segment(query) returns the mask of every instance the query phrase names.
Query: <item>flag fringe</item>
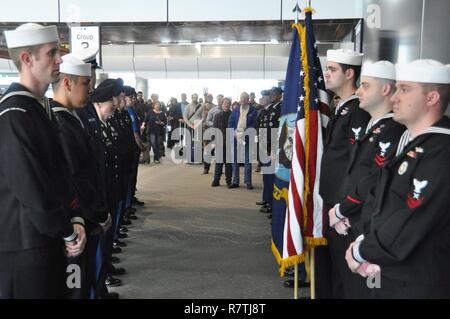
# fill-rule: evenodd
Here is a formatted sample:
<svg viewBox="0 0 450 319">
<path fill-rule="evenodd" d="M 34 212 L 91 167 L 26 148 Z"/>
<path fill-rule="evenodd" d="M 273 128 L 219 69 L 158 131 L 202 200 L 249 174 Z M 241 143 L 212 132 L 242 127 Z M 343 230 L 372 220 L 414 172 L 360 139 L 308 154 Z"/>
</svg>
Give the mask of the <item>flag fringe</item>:
<svg viewBox="0 0 450 319">
<path fill-rule="evenodd" d="M 283 259 L 280 254 L 273 240 L 271 245 L 273 253 L 280 268 L 279 267 L 280 276 L 283 277 L 285 272 L 286 268 L 305 262 L 309 256 L 309 252 L 314 248 L 318 246 L 322 246 L 327 245 L 327 240 L 324 238 L 320 238 L 304 237 L 304 250 L 301 255 L 292 256 Z"/>
</svg>

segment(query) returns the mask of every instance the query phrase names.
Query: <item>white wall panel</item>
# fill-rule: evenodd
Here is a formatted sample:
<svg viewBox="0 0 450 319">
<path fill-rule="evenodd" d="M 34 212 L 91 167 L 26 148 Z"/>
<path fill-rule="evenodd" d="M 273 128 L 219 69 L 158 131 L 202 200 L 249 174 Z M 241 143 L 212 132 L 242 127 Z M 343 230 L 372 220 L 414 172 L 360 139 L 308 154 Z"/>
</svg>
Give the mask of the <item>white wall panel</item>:
<svg viewBox="0 0 450 319">
<path fill-rule="evenodd" d="M 168 59 L 166 60 L 167 70 L 169 72 L 195 72 L 195 77 L 197 77 L 197 58 L 191 57 L 187 58 L 174 58 Z"/>
<path fill-rule="evenodd" d="M 102 61 L 103 63 L 102 67 L 105 72 L 133 72 L 133 60 L 128 56 L 121 57 L 113 56 L 106 56 L 108 57 L 103 57 Z"/>
<path fill-rule="evenodd" d="M 264 67 L 266 71 L 274 71 L 283 70 L 287 69 L 288 59 L 288 57 L 266 57 L 265 59 L 265 63 Z"/>
<path fill-rule="evenodd" d="M 193 72 L 185 71 L 168 71 L 167 74 L 167 78 L 170 79 L 196 79 L 198 78 L 198 74 L 197 71 Z"/>
<path fill-rule="evenodd" d="M 134 60 L 134 64 L 136 71 L 161 71 L 165 73 L 165 59 L 163 58 L 151 58 L 143 56 L 136 56 Z"/>
<path fill-rule="evenodd" d="M 97 0 L 63 0 L 61 3 L 61 22 L 154 22 L 167 21 L 167 0 L 129 0 L 125 1 Z M 36 2 L 38 4 L 41 0 Z"/>
<path fill-rule="evenodd" d="M 287 71 L 283 70 L 281 71 L 266 71 L 264 74 L 264 79 L 270 79 L 281 80 L 285 80 L 286 72 Z"/>
<path fill-rule="evenodd" d="M 149 79 L 165 79 L 166 77 L 166 72 L 160 71 L 136 71 L 136 76 L 139 77 Z M 151 89 L 150 86 L 149 89 Z"/>
<path fill-rule="evenodd" d="M 207 72 L 212 71 L 218 71 L 229 70 L 230 66 L 230 62 L 229 58 L 198 58 L 199 70 Z"/>
<path fill-rule="evenodd" d="M 231 78 L 234 79 L 263 79 L 263 75 L 264 76 L 262 69 L 261 71 L 232 71 Z"/>
<path fill-rule="evenodd" d="M 281 0 L 228 0 L 224 1 L 212 0 L 169 0 L 169 21 L 227 21 L 250 20 L 279 20 L 281 16 Z"/>
<path fill-rule="evenodd" d="M 237 58 L 231 58 L 231 69 L 234 70 L 247 70 L 252 71 L 263 70 L 263 57 L 241 57 Z"/>
<path fill-rule="evenodd" d="M 199 74 L 199 78 L 202 79 L 230 79 L 230 71 L 200 71 Z"/>
</svg>

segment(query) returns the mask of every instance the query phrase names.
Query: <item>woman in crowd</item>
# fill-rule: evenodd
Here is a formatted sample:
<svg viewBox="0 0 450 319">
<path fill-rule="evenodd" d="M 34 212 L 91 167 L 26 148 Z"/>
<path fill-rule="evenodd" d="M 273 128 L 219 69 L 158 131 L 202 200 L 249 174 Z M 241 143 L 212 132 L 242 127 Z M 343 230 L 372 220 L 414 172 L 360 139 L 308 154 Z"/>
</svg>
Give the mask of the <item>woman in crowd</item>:
<svg viewBox="0 0 450 319">
<path fill-rule="evenodd" d="M 154 162 L 159 165 L 160 161 L 161 153 L 158 145 L 159 145 L 165 131 L 167 120 L 166 114 L 161 110 L 161 106 L 160 102 L 155 102 L 153 105 L 153 109 L 148 113 L 145 119 L 143 124 L 143 128 L 146 133 L 149 144 L 149 152 L 152 147 L 154 155 Z M 150 159 L 148 159 L 148 163 L 150 163 Z"/>
</svg>

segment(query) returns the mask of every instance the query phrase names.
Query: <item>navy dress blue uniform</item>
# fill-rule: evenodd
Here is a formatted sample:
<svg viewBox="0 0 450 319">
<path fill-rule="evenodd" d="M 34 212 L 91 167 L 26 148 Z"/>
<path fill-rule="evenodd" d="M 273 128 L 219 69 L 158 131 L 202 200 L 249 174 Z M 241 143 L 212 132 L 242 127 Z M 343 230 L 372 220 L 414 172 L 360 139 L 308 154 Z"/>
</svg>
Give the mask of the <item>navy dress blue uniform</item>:
<svg viewBox="0 0 450 319">
<path fill-rule="evenodd" d="M 133 107 L 126 107 L 131 123 L 129 127 L 131 133 L 129 137 L 132 145 L 132 152 L 131 173 L 129 182 L 128 189 L 126 204 L 126 208 L 130 208 L 132 205 L 132 201 L 135 196 L 137 180 L 138 169 L 139 163 L 139 159 L 141 151 L 135 140 L 134 134 L 141 136 L 140 131 L 140 124 L 139 119 L 135 110 Z"/>
<path fill-rule="evenodd" d="M 368 127 L 364 136 L 355 142 L 351 155 L 346 174 L 339 192 L 339 200 L 338 217 L 341 218 L 347 217 L 352 226 L 348 232 L 347 236 L 339 235 L 334 240 L 342 242 L 336 246 L 342 248 L 342 250 L 332 252 L 336 255 L 337 266 L 343 278 L 344 294 L 345 298 L 369 298 L 369 292 L 365 280 L 357 274 L 353 274 L 348 267 L 345 257 L 346 248 L 357 238 L 358 233 L 355 234 L 356 225 L 360 218 L 362 198 L 365 198 L 366 193 L 376 182 L 377 170 L 385 164 L 388 158 L 394 157 L 397 146 L 401 136 L 406 128 L 393 120 L 393 113 L 388 113 L 374 123 L 371 118 Z M 361 193 L 359 197 L 353 193 Z M 352 208 L 351 212 L 347 208 Z"/>
<path fill-rule="evenodd" d="M 95 256 L 100 233 L 103 231 L 99 224 L 105 222 L 108 217 L 106 206 L 102 192 L 103 183 L 101 182 L 98 162 L 94 159 L 94 152 L 88 135 L 81 121 L 74 111 L 71 111 L 56 101 L 52 101 L 51 106 L 58 124 L 60 138 L 67 170 L 70 175 L 70 181 L 73 186 L 75 194 L 75 200 L 74 205 L 79 211 L 80 216 L 84 219 L 85 228 L 88 238 L 88 242 L 83 253 L 79 256 L 74 258 L 69 258 L 69 264 L 77 263 L 80 266 L 82 278 L 80 288 L 72 288 L 69 292 L 70 296 L 74 298 L 89 298 L 92 289 L 95 285 L 95 275 L 96 263 Z"/>
<path fill-rule="evenodd" d="M 339 192 L 339 211 L 342 216 L 348 218 L 352 227 L 357 227 L 361 214 L 361 210 L 368 192 L 376 182 L 377 170 L 382 167 L 390 159 L 394 157 L 401 136 L 407 128 L 393 120 L 393 113 L 388 113 L 385 117 L 379 120 L 375 125 L 371 125 L 369 130 L 361 139 L 357 141 L 352 152 L 344 181 Z"/>
<path fill-rule="evenodd" d="M 381 287 L 370 291 L 375 298 L 450 298 L 450 216 L 449 212 L 450 202 L 450 164 L 450 119 L 444 117 L 423 133 L 416 137 L 404 147 L 398 155 L 381 169 L 374 189 L 369 192 L 367 201 L 363 208 L 361 220 L 363 224 L 364 238 L 359 247 L 359 254 L 364 260 L 381 266 Z M 408 135 L 404 141 L 408 141 Z"/>
<path fill-rule="evenodd" d="M 340 298 L 344 297 L 344 293 L 342 279 L 333 252 L 339 252 L 346 248 L 342 246 L 342 242 L 335 238 L 339 236 L 336 232 L 329 229 L 328 210 L 334 206 L 338 200 L 338 194 L 341 181 L 344 179 L 352 148 L 356 142 L 363 136 L 370 118 L 370 114 L 359 108 L 359 101 L 355 94 L 342 101 L 331 116 L 326 129 L 321 166 L 321 170 L 319 192 L 323 200 L 324 207 L 323 222 L 325 226 L 325 236 L 328 242 L 328 246 L 316 247 L 317 269 L 317 294 L 318 298 L 330 298 L 328 297 Z"/>
<path fill-rule="evenodd" d="M 334 206 L 337 202 L 338 193 L 341 182 L 345 176 L 346 170 L 350 157 L 351 150 L 356 141 L 363 136 L 367 125 L 370 119 L 370 114 L 359 108 L 359 101 L 356 95 L 352 95 L 337 108 L 335 113 L 331 115 L 331 117 L 326 129 L 321 167 L 320 186 L 319 192 L 325 203 L 328 207 Z"/>
<path fill-rule="evenodd" d="M 17 83 L 12 83 L 6 92 L 0 105 L 0 221 L 2 228 L 0 235 L 0 298 L 61 298 L 65 283 L 65 258 L 62 238 L 75 239 L 71 222 L 72 213 L 69 204 L 73 197 L 63 164 L 62 154 L 57 135 L 57 129 L 49 106 L 45 109 L 41 103 L 23 86 Z M 19 94 L 8 98 L 9 94 Z"/>
<path fill-rule="evenodd" d="M 107 121 L 112 132 L 113 142 L 116 146 L 116 150 L 118 151 L 119 165 L 118 167 L 119 171 L 120 187 L 119 200 L 114 227 L 114 240 L 117 240 L 118 230 L 120 226 L 122 218 L 124 217 L 125 208 L 131 206 L 131 197 L 127 206 L 127 198 L 130 178 L 132 171 L 133 156 L 135 141 L 132 130 L 131 125 L 132 122 L 128 112 L 124 109 L 117 108 L 111 117 Z"/>
</svg>

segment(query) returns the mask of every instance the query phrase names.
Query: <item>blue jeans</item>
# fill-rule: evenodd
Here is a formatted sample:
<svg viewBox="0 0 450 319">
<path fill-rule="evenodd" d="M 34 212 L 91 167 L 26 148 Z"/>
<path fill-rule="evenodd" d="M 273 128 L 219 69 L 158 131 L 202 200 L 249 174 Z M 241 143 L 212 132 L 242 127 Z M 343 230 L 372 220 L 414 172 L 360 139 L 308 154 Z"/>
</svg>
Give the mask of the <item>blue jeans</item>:
<svg viewBox="0 0 450 319">
<path fill-rule="evenodd" d="M 252 184 L 252 178 L 251 180 L 252 175 L 251 164 L 249 160 L 249 143 L 245 143 L 245 149 L 244 154 L 245 152 L 244 161 L 244 183 L 247 184 Z M 240 177 L 239 175 L 240 171 L 239 166 L 240 168 L 240 164 L 238 163 L 237 144 L 236 139 L 234 142 L 234 152 L 233 173 L 233 184 L 239 185 L 239 181 Z"/>
<path fill-rule="evenodd" d="M 150 148 L 153 148 L 154 157 L 154 161 L 159 160 L 160 158 L 160 151 L 159 147 L 161 139 L 161 137 L 159 133 L 149 133 L 148 137 L 149 145 L 149 150 L 148 150 L 150 153 Z"/>
</svg>

